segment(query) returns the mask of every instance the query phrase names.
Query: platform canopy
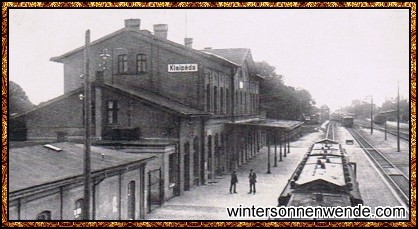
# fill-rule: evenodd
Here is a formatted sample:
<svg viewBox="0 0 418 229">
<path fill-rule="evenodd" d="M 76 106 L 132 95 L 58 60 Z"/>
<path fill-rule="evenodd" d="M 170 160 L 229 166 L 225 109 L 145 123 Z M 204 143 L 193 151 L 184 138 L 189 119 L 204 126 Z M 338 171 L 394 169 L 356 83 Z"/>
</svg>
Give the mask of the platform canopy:
<svg viewBox="0 0 418 229">
<path fill-rule="evenodd" d="M 304 124 L 304 122 L 288 120 L 265 119 L 264 119 L 256 119 L 258 120 L 254 120 L 238 121 L 233 123 L 229 123 L 230 125 L 237 126 L 241 126 L 252 127 L 260 129 L 269 130 L 276 130 L 285 132 L 289 132 L 295 129 L 296 129 Z"/>
</svg>

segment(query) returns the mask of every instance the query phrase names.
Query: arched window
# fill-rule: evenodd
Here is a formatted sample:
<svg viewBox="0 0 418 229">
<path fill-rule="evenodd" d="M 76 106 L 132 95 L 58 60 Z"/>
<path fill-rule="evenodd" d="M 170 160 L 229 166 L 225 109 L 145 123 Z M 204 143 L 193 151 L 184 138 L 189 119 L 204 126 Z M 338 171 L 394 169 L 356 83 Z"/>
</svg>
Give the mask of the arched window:
<svg viewBox="0 0 418 229">
<path fill-rule="evenodd" d="M 221 114 L 225 114 L 224 101 L 225 97 L 224 99 L 224 90 L 222 86 L 220 89 L 220 106 Z"/>
<path fill-rule="evenodd" d="M 187 191 L 190 189 L 190 146 L 189 142 L 185 142 L 183 147 L 184 149 L 184 190 Z"/>
<path fill-rule="evenodd" d="M 74 215 L 74 219 L 78 220 L 82 220 L 83 218 L 82 212 L 84 204 L 84 199 L 82 198 L 80 199 L 78 199 L 75 203 Z"/>
<path fill-rule="evenodd" d="M 208 153 L 208 160 L 207 164 L 208 166 L 208 170 L 210 171 L 212 167 L 212 137 L 210 134 L 208 137 L 207 151 Z"/>
<path fill-rule="evenodd" d="M 248 109 L 247 111 L 248 108 L 247 103 L 247 94 L 248 93 L 244 92 L 244 113 L 247 114 L 248 113 Z"/>
<path fill-rule="evenodd" d="M 199 171 L 199 138 L 197 137 L 195 137 L 193 141 L 193 173 L 195 177 L 198 177 Z"/>
<path fill-rule="evenodd" d="M 207 84 L 206 89 L 206 111 L 209 112 L 211 111 L 211 88 L 210 84 Z"/>
<path fill-rule="evenodd" d="M 218 90 L 217 86 L 214 86 L 214 94 L 213 92 L 214 96 L 213 98 L 214 104 L 214 114 L 218 114 L 219 113 L 218 106 Z"/>
<path fill-rule="evenodd" d="M 240 108 L 241 114 L 244 113 L 243 107 L 244 109 L 244 103 L 243 105 L 244 102 L 243 97 L 243 93 L 244 92 L 240 91 Z"/>
<path fill-rule="evenodd" d="M 235 94 L 235 103 L 234 108 L 237 114 L 238 112 L 239 114 L 239 103 L 238 92 L 236 89 Z"/>
<path fill-rule="evenodd" d="M 128 219 L 133 220 L 135 219 L 135 206 L 136 194 L 135 181 L 130 181 L 128 185 L 128 191 L 127 195 L 128 205 Z"/>
<path fill-rule="evenodd" d="M 38 221 L 45 220 L 51 220 L 51 211 L 44 211 L 40 213 L 39 213 L 36 218 L 36 220 L 40 220 Z"/>
<path fill-rule="evenodd" d="M 228 115 L 230 112 L 230 100 L 229 89 L 226 89 L 226 112 L 224 112 Z"/>
</svg>

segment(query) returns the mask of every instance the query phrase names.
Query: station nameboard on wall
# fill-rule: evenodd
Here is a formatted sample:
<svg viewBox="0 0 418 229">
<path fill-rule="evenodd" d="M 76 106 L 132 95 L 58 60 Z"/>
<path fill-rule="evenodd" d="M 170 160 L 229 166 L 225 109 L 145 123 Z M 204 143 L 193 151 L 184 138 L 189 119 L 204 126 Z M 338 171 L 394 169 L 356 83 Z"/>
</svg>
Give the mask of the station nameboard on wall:
<svg viewBox="0 0 418 229">
<path fill-rule="evenodd" d="M 168 72 L 197 72 L 198 70 L 198 64 L 168 64 Z"/>
</svg>

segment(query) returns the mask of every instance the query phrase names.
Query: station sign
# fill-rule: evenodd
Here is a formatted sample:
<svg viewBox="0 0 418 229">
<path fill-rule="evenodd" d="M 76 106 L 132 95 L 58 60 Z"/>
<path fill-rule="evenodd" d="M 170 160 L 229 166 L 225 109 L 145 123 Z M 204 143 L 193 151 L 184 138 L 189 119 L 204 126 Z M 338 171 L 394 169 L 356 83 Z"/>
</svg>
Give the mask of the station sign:
<svg viewBox="0 0 418 229">
<path fill-rule="evenodd" d="M 197 72 L 198 70 L 198 64 L 168 64 L 168 72 Z"/>
</svg>

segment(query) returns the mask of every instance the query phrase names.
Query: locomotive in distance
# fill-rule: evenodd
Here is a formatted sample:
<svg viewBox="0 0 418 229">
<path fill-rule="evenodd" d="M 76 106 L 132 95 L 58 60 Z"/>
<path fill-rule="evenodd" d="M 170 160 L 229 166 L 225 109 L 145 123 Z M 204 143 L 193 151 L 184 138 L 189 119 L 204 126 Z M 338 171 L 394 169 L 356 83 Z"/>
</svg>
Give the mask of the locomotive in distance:
<svg viewBox="0 0 418 229">
<path fill-rule="evenodd" d="M 307 153 L 292 175 L 278 199 L 278 206 L 292 206 L 296 207 L 301 206 L 318 206 L 327 207 L 350 206 L 356 206 L 363 203 L 356 177 L 357 168 L 356 163 L 350 162 L 345 150 L 338 142 L 328 139 L 324 139 L 314 143 L 309 149 Z"/>
</svg>

